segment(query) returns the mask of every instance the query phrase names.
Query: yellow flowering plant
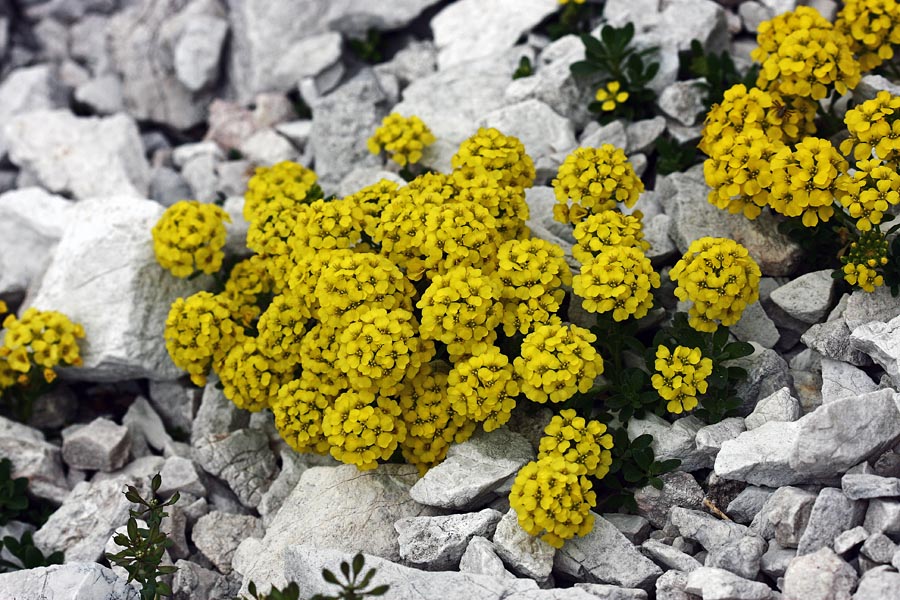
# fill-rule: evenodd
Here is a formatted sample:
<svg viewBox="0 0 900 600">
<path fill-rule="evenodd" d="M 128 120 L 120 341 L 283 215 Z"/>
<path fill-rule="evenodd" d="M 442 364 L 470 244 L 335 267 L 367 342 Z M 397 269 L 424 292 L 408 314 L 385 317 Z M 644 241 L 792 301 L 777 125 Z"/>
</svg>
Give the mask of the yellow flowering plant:
<svg viewBox="0 0 900 600">
<path fill-rule="evenodd" d="M 183 200 L 168 207 L 152 230 L 154 252 L 160 265 L 177 277 L 186 278 L 200 272 L 208 274 L 216 273 L 220 270 L 225 254 L 223 250 L 226 237 L 225 222 L 231 222 L 230 216 L 219 206 L 212 204 L 203 204 L 195 200 L 191 201 Z"/>
<path fill-rule="evenodd" d="M 80 367 L 83 363 L 78 341 L 86 336 L 84 328 L 60 312 L 30 307 L 19 316 L 13 313 L 7 314 L 2 322 L 3 332 L 0 338 L 0 411 L 24 422 L 31 418 L 34 399 L 51 389 L 58 376 L 56 368 L 68 366 Z M 0 300 L 0 315 L 7 312 L 7 305 Z"/>
<path fill-rule="evenodd" d="M 422 158 L 423 152 L 426 147 L 434 143 L 436 139 L 430 130 L 420 118 L 416 116 L 405 117 L 397 113 L 392 113 L 383 119 L 381 124 L 367 142 L 367 147 L 371 153 L 377 155 L 384 151 L 390 159 L 405 169 L 405 173 L 411 175 L 409 167 L 419 162 Z"/>
</svg>

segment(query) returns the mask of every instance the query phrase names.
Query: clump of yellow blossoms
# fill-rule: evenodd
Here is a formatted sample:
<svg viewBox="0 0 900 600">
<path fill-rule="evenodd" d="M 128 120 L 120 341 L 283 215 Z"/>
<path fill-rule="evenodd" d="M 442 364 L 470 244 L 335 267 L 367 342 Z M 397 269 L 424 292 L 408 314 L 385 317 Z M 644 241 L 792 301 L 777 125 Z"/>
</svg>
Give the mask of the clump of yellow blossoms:
<svg viewBox="0 0 900 600">
<path fill-rule="evenodd" d="M 253 412 L 259 411 L 268 407 L 272 398 L 276 398 L 279 387 L 288 380 L 289 373 L 285 370 L 283 365 L 267 356 L 256 339 L 243 337 L 234 344 L 227 353 L 222 364 L 216 371 L 223 385 L 223 394 L 240 408 Z"/>
<path fill-rule="evenodd" d="M 627 91 L 621 90 L 621 83 L 618 81 L 611 81 L 606 84 L 606 86 L 601 88 L 596 92 L 595 99 L 601 103 L 601 110 L 608 112 L 614 111 L 619 105 L 627 101 L 629 95 Z"/>
<path fill-rule="evenodd" d="M 840 149 L 843 154 L 852 154 L 854 159 L 859 161 L 871 158 L 873 151 L 879 159 L 895 165 L 900 157 L 900 142 L 898 138 L 900 129 L 900 96 L 892 96 L 888 91 L 879 91 L 875 97 L 860 104 L 845 114 L 844 122 L 850 135 L 848 139 L 841 142 Z"/>
<path fill-rule="evenodd" d="M 185 278 L 198 271 L 208 274 L 215 273 L 221 268 L 224 257 L 223 249 L 226 237 L 225 222 L 231 222 L 230 216 L 219 206 L 192 201 L 182 200 L 168 207 L 152 230 L 155 254 L 159 264 L 177 277 Z"/>
<path fill-rule="evenodd" d="M 889 208 L 900 203 L 900 175 L 891 167 L 876 159 L 869 159 L 856 162 L 856 170 L 852 175 L 845 174 L 838 180 L 839 200 L 852 218 L 857 219 L 856 226 L 860 231 L 865 232 L 880 224 Z"/>
<path fill-rule="evenodd" d="M 554 218 L 560 222 L 576 224 L 590 214 L 597 214 L 615 208 L 619 201 L 628 207 L 633 206 L 644 189 L 643 183 L 637 175 L 623 150 L 609 144 L 605 144 L 599 148 L 579 148 L 569 155 L 561 165 L 552 184 L 558 204 L 554 208 Z M 569 205 L 570 200 L 574 203 Z"/>
<path fill-rule="evenodd" d="M 7 315 L 2 324 L 6 331 L 0 351 L 0 360 L 5 366 L 6 373 L 0 386 L 0 392 L 16 383 L 23 384 L 29 383 L 31 370 L 36 367 L 42 369 L 42 377 L 48 384 L 56 378 L 54 368 L 58 366 L 82 366 L 82 360 L 77 340 L 85 337 L 84 328 L 79 324 L 75 324 L 65 315 L 56 311 L 43 311 L 32 307 L 28 309 L 19 318 L 14 314 Z"/>
<path fill-rule="evenodd" d="M 497 429 L 508 421 L 516 404 L 516 397 L 520 391 L 512 366 L 506 356 L 497 347 L 490 347 L 487 351 L 456 362 L 448 377 L 448 393 L 450 403 L 456 413 L 468 419 L 481 423 L 485 432 Z"/>
<path fill-rule="evenodd" d="M 657 349 L 655 365 L 656 372 L 651 379 L 653 386 L 667 403 L 666 408 L 670 413 L 677 414 L 694 409 L 698 403 L 697 395 L 705 393 L 707 389 L 707 379 L 712 372 L 712 360 L 702 356 L 700 349 L 677 346 L 672 350 L 661 344 Z"/>
<path fill-rule="evenodd" d="M 718 328 L 718 322 L 728 327 L 737 323 L 746 307 L 759 299 L 760 269 L 743 246 L 730 239 L 705 237 L 691 243 L 686 253 L 670 271 L 670 279 L 677 284 L 675 295 L 680 300 L 693 302 L 689 314 L 689 324 L 698 331 L 713 332 Z"/>
<path fill-rule="evenodd" d="M 164 332 L 167 350 L 175 365 L 189 374 L 192 381 L 199 386 L 206 385 L 206 376 L 213 365 L 220 365 L 231 348 L 240 338 L 242 332 L 234 322 L 228 309 L 217 297 L 208 292 L 200 292 L 187 298 L 178 298 L 171 307 L 166 320 Z"/>
<path fill-rule="evenodd" d="M 382 122 L 368 142 L 368 149 L 373 154 L 378 154 L 385 150 L 391 159 L 402 167 L 417 163 L 421 160 L 424 148 L 435 142 L 435 137 L 421 119 L 417 116 L 405 117 L 397 113 L 392 113 L 384 118 Z"/>
<path fill-rule="evenodd" d="M 347 464 L 353 464 L 362 470 L 370 470 L 378 467 L 378 460 L 388 460 L 406 436 L 405 422 L 399 418 L 400 406 L 394 399 L 371 391 L 360 391 L 352 390 L 345 392 L 336 398 L 333 404 L 325 409 L 323 420 L 323 430 L 331 447 L 331 454 L 338 460 Z"/>
<path fill-rule="evenodd" d="M 875 288 L 884 285 L 884 277 L 879 271 L 881 267 L 887 264 L 888 243 L 883 233 L 878 230 L 865 231 L 857 241 L 851 243 L 849 250 L 842 258 L 844 278 L 850 285 L 855 285 L 868 292 L 874 292 Z"/>
<path fill-rule="evenodd" d="M 453 169 L 473 178 L 482 169 L 501 186 L 527 188 L 532 186 L 536 174 L 532 159 L 526 154 L 524 146 L 517 138 L 506 136 L 495 128 L 480 128 L 476 134 L 462 143 L 458 151 L 452 158 Z"/>
<path fill-rule="evenodd" d="M 660 284 L 660 277 L 653 269 L 649 259 L 637 248 L 622 246 L 612 246 L 583 264 L 581 272 L 573 278 L 573 287 L 575 294 L 584 298 L 583 307 L 589 312 L 603 313 L 612 312 L 614 321 L 623 321 L 630 317 L 639 318 L 646 316 L 653 304 L 652 288 L 658 288 Z"/>
<path fill-rule="evenodd" d="M 330 446 L 323 431 L 323 413 L 330 403 L 329 397 L 317 389 L 315 382 L 309 379 L 294 379 L 281 386 L 271 404 L 277 429 L 285 441 L 297 452 L 315 452 L 323 454 L 328 452 Z"/>
<path fill-rule="evenodd" d="M 565 260 L 563 251 L 558 245 L 539 239 L 524 240 L 510 240 L 501 245 L 496 276 L 502 284 L 501 295 L 503 306 L 502 322 L 505 334 L 511 337 L 517 332 L 525 334 L 541 323 L 548 323 L 559 309 L 564 297 L 563 285 L 572 285 L 571 272 Z"/>
<path fill-rule="evenodd" d="M 514 360 L 515 370 L 521 380 L 522 391 L 530 400 L 540 403 L 550 402 L 557 403 L 566 401 L 578 392 L 585 393 L 592 387 L 594 381 L 603 371 L 603 359 L 591 344 L 596 340 L 596 336 L 588 330 L 574 325 L 563 326 L 543 325 L 538 327 L 524 339 L 519 357 Z"/>
<path fill-rule="evenodd" d="M 282 161 L 270 167 L 257 167 L 254 176 L 250 178 L 243 208 L 243 216 L 249 222 L 254 222 L 270 203 L 277 204 L 286 204 L 290 206 L 312 202 L 321 193 L 316 183 L 317 177 L 313 171 L 291 161 Z"/>
<path fill-rule="evenodd" d="M 580 475 L 587 475 L 601 479 L 607 474 L 612 463 L 612 456 L 610 451 L 613 446 L 613 440 L 605 425 L 596 420 L 587 421 L 572 409 L 567 409 L 554 416 L 544 430 L 544 436 L 540 439 L 538 459 L 554 455 L 562 456 L 568 462 L 578 465 Z"/>
<path fill-rule="evenodd" d="M 531 535 L 537 536 L 555 548 L 561 548 L 566 540 L 576 536 L 584 536 L 593 528 L 593 516 L 590 511 L 596 504 L 596 495 L 588 478 L 579 474 L 583 467 L 578 463 L 567 461 L 562 455 L 554 453 L 527 464 L 516 475 L 509 497 L 511 507 L 517 512 L 519 525 Z"/>
<path fill-rule="evenodd" d="M 813 137 L 807 137 L 797 144 L 793 150 L 786 145 L 771 158 L 772 180 L 769 204 L 776 212 L 791 217 L 801 217 L 803 225 L 813 228 L 819 221 L 826 222 L 834 215 L 833 201 L 838 192 L 836 184 L 839 174 L 847 170 L 847 163 L 829 141 Z"/>
<path fill-rule="evenodd" d="M 868 71 L 878 66 L 884 61 L 893 58 L 894 54 L 892 45 L 900 43 L 900 7 L 895 0 L 845 0 L 837 16 L 835 27 L 846 34 L 851 40 L 851 49 L 857 54 L 862 71 Z"/>
<path fill-rule="evenodd" d="M 587 262 L 611 246 L 625 246 L 637 248 L 644 252 L 650 249 L 650 244 L 644 240 L 640 210 L 632 215 L 626 215 L 617 210 L 607 210 L 599 213 L 590 215 L 576 225 L 573 234 L 577 242 L 572 251 L 573 257 L 582 263 Z"/>
<path fill-rule="evenodd" d="M 758 47 L 751 52 L 751 57 L 762 64 L 757 83 L 760 88 L 776 90 L 782 94 L 804 97 L 820 100 L 827 96 L 829 86 L 833 86 L 841 95 L 856 87 L 861 76 L 859 63 L 855 60 L 851 47 L 851 40 L 840 30 L 836 28 L 813 8 L 800 5 L 796 10 L 778 16 L 759 25 L 757 37 Z"/>
</svg>

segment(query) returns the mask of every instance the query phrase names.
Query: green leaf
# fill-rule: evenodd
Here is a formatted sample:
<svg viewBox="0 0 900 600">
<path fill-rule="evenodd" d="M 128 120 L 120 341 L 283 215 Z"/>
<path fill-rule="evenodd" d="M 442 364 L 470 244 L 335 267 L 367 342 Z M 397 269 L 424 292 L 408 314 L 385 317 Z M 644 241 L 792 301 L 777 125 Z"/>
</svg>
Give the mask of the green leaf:
<svg viewBox="0 0 900 600">
<path fill-rule="evenodd" d="M 333 572 L 326 568 L 322 570 L 322 575 L 323 579 L 327 582 L 336 585 L 340 585 L 336 577 Z"/>
<path fill-rule="evenodd" d="M 631 441 L 630 446 L 633 449 L 642 449 L 649 448 L 653 441 L 653 436 L 649 434 L 642 434 Z"/>
<path fill-rule="evenodd" d="M 725 352 L 729 359 L 736 359 L 752 355 L 754 353 L 755 349 L 752 344 L 745 342 L 734 342 L 725 346 Z"/>
<path fill-rule="evenodd" d="M 606 50 L 600 41 L 587 34 L 581 34 L 581 40 L 585 47 L 586 53 L 589 56 L 603 57 L 606 53 Z M 604 38 L 604 43 L 606 43 L 605 36 Z"/>
<path fill-rule="evenodd" d="M 361 573 L 364 567 L 365 559 L 363 553 L 357 553 L 353 559 L 353 572 L 355 575 Z"/>
<path fill-rule="evenodd" d="M 386 594 L 389 589 L 389 585 L 380 585 L 367 592 L 367 595 L 374 596 L 380 596 Z"/>
<path fill-rule="evenodd" d="M 653 477 L 649 479 L 649 483 L 656 489 L 658 490 L 662 490 L 663 486 L 663 482 L 660 478 L 656 477 Z"/>
</svg>

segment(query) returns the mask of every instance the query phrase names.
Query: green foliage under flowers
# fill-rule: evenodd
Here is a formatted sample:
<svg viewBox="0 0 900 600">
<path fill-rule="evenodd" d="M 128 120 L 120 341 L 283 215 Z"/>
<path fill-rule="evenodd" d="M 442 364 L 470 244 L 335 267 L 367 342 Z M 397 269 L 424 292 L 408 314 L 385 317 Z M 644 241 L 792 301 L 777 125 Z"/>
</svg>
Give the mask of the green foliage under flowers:
<svg viewBox="0 0 900 600">
<path fill-rule="evenodd" d="M 663 483 L 659 476 L 672 471 L 680 465 L 681 461 L 677 459 L 657 461 L 652 447 L 653 435 L 643 434 L 630 441 L 626 431 L 623 427 L 611 429 L 614 442 L 612 450 L 613 461 L 608 474 L 604 477 L 598 498 L 598 511 L 606 512 L 624 509 L 634 512 L 638 509 L 632 490 L 649 485 L 661 490 Z"/>
<path fill-rule="evenodd" d="M 680 143 L 668 134 L 656 140 L 655 144 L 656 154 L 656 173 L 662 175 L 684 171 L 695 164 L 702 162 L 702 157 L 697 148 L 696 143 L 690 142 Z"/>
<path fill-rule="evenodd" d="M 718 54 L 706 51 L 697 39 L 691 41 L 690 48 L 679 53 L 680 66 L 679 73 L 679 79 L 694 78 L 704 78 L 705 82 L 700 82 L 696 85 L 705 92 L 704 103 L 708 110 L 715 104 L 721 101 L 726 90 L 737 84 L 743 84 L 749 87 L 753 86 L 758 76 L 759 66 L 754 64 L 743 74 L 738 70 L 727 50 Z"/>
<path fill-rule="evenodd" d="M 630 119 L 638 119 L 654 115 L 656 93 L 646 86 L 659 71 L 659 63 L 651 59 L 659 49 L 655 47 L 640 50 L 632 45 L 635 30 L 632 22 L 618 28 L 608 25 L 602 27 L 599 39 L 586 34 L 582 35 L 581 39 L 585 47 L 586 57 L 584 61 L 577 61 L 570 65 L 571 72 L 577 77 L 584 78 L 593 84 L 614 82 L 618 82 L 622 91 L 628 94 L 627 100 L 619 104 L 611 111 L 604 110 L 600 100 L 593 102 L 587 107 L 593 112 L 601 113 L 600 120 L 605 122 L 618 117 Z"/>
<path fill-rule="evenodd" d="M 389 585 L 382 585 L 367 589 L 377 570 L 372 567 L 362 576 L 365 565 L 365 559 L 361 553 L 357 553 L 352 560 L 352 564 L 342 561 L 340 567 L 344 581 L 340 581 L 332 571 L 326 568 L 322 572 L 322 577 L 326 582 L 339 587 L 336 595 L 328 595 L 316 594 L 308 600 L 365 600 L 365 598 L 383 596 L 389 589 Z M 258 592 L 255 583 L 251 582 L 248 587 L 250 598 L 237 600 L 299 600 L 300 589 L 296 583 L 292 582 L 282 589 L 274 587 L 267 593 Z"/>
<path fill-rule="evenodd" d="M 12 521 L 17 520 L 39 526 L 45 522 L 50 510 L 49 506 L 31 499 L 27 493 L 28 479 L 24 477 L 12 478 L 12 462 L 6 457 L 0 461 L 0 526 L 6 525 Z M 47 556 L 34 546 L 31 532 L 25 532 L 18 540 L 11 536 L 4 536 L 0 542 L 0 552 L 6 550 L 20 562 L 17 563 L 0 558 L 0 572 L 4 572 L 45 566 L 63 563 L 63 552 L 55 552 Z"/>
<path fill-rule="evenodd" d="M 0 462 L 0 525 L 5 525 L 27 511 L 29 504 L 29 500 L 26 494 L 28 483 L 28 479 L 23 477 L 17 478 L 12 478 L 12 462 L 7 458 L 2 458 Z"/>
<path fill-rule="evenodd" d="M 149 498 L 144 498 L 135 486 L 128 486 L 125 495 L 129 501 L 140 506 L 138 510 L 130 510 L 130 517 L 127 524 L 127 534 L 117 534 L 114 538 L 115 543 L 124 548 L 116 554 L 109 553 L 105 556 L 113 564 L 124 568 L 128 573 L 128 582 L 135 581 L 141 584 L 141 600 L 154 600 L 172 594 L 170 586 L 159 578 L 176 572 L 177 568 L 173 566 L 165 566 L 161 565 L 165 550 L 174 544 L 160 528 L 162 520 L 169 515 L 164 509 L 175 504 L 179 499 L 179 493 L 175 492 L 167 501 L 157 499 L 156 494 L 161 484 L 161 477 L 158 472 L 151 480 Z M 147 524 L 143 528 L 138 522 L 139 518 Z"/>
</svg>

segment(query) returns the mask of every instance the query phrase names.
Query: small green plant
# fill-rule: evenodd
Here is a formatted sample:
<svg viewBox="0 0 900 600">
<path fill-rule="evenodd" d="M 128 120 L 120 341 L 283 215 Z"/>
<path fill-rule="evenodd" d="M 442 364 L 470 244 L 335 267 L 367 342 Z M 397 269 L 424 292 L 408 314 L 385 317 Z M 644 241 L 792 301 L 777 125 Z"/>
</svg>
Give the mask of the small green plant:
<svg viewBox="0 0 900 600">
<path fill-rule="evenodd" d="M 530 60 L 527 56 L 521 56 L 517 69 L 514 72 L 512 78 L 514 80 L 522 78 L 531 76 L 533 73 L 533 66 Z"/>
<path fill-rule="evenodd" d="M 361 60 L 370 64 L 375 64 L 382 62 L 384 54 L 383 50 L 384 42 L 380 32 L 374 29 L 370 29 L 366 34 L 364 38 L 352 38 L 347 42 L 352 52 Z"/>
<path fill-rule="evenodd" d="M 136 581 L 141 584 L 141 600 L 155 600 L 164 596 L 170 596 L 172 592 L 168 584 L 159 580 L 162 576 L 174 573 L 178 569 L 173 566 L 164 566 L 160 564 L 167 549 L 174 544 L 160 528 L 162 521 L 168 514 L 164 509 L 175 504 L 179 498 L 179 493 L 175 492 L 169 499 L 163 502 L 156 498 L 156 494 L 161 484 L 161 477 L 158 472 L 151 480 L 149 496 L 146 500 L 135 486 L 128 486 L 124 496 L 131 502 L 140 506 L 137 510 L 129 510 L 130 516 L 127 525 L 127 534 L 119 534 L 114 537 L 114 542 L 125 549 L 117 553 L 105 555 L 110 562 L 125 569 L 129 573 L 128 582 Z M 139 526 L 138 519 L 145 521 L 146 527 Z"/>
<path fill-rule="evenodd" d="M 553 15 L 546 24 L 546 33 L 554 40 L 569 34 L 576 34 L 590 30 L 592 21 L 598 16 L 602 8 L 602 3 L 588 3 L 583 0 L 567 0 L 562 3 L 561 10 Z"/>
<path fill-rule="evenodd" d="M 679 459 L 672 459 L 657 461 L 652 447 L 653 437 L 649 434 L 640 435 L 630 442 L 625 427 L 610 430 L 614 441 L 612 451 L 613 460 L 609 472 L 599 485 L 595 486 L 598 491 L 598 510 L 611 511 L 623 508 L 633 512 L 637 510 L 633 489 L 651 485 L 657 489 L 661 489 L 663 485 L 660 475 L 673 471 L 682 463 Z"/>
<path fill-rule="evenodd" d="M 680 143 L 669 135 L 656 139 L 655 146 L 657 154 L 656 172 L 661 175 L 666 175 L 671 173 L 684 171 L 693 165 L 701 161 L 702 157 L 695 144 L 690 142 Z"/>
<path fill-rule="evenodd" d="M 605 122 L 617 117 L 636 119 L 653 116 L 656 97 L 655 92 L 646 86 L 659 71 L 659 63 L 652 59 L 659 49 L 652 47 L 639 50 L 632 45 L 635 29 L 631 22 L 622 27 L 602 26 L 599 39 L 586 34 L 580 36 L 585 47 L 586 59 L 570 65 L 571 72 L 577 77 L 590 81 L 592 85 L 599 86 L 597 100 L 589 105 L 589 111 L 600 113 L 599 121 Z"/>
<path fill-rule="evenodd" d="M 694 78 L 704 78 L 705 82 L 696 84 L 705 92 L 704 103 L 708 110 L 715 104 L 721 101 L 726 90 L 737 84 L 743 84 L 749 88 L 754 86 L 759 72 L 759 65 L 754 64 L 743 75 L 735 65 L 728 52 L 724 51 L 718 54 L 710 52 L 706 52 L 701 43 L 696 39 L 691 42 L 690 48 L 679 53 L 680 68 L 679 73 L 679 79 Z"/>
<path fill-rule="evenodd" d="M 18 560 L 19 564 L 4 559 L 0 555 L 0 572 L 6 572 L 24 569 L 30 569 L 58 564 L 62 564 L 64 560 L 64 555 L 62 551 L 56 551 L 47 556 L 34 545 L 31 532 L 24 532 L 18 541 L 13 536 L 5 536 L 0 543 L 0 554 L 5 549 Z"/>
<path fill-rule="evenodd" d="M 23 477 L 17 478 L 12 478 L 12 462 L 7 458 L 2 458 L 0 462 L 0 525 L 5 525 L 22 514 L 28 509 L 29 501 L 27 494 L 28 479 Z"/>
<path fill-rule="evenodd" d="M 357 553 L 352 560 L 352 565 L 342 560 L 340 569 L 345 581 L 340 581 L 332 571 L 326 568 L 322 572 L 322 576 L 325 581 L 340 588 L 336 596 L 317 594 L 311 597 L 310 600 L 364 600 L 368 597 L 384 596 L 389 589 L 389 585 L 382 585 L 367 589 L 377 570 L 371 567 L 363 576 L 362 573 L 365 566 L 363 554 Z M 248 590 L 251 595 L 249 599 L 245 598 L 235 600 L 299 600 L 299 586 L 293 582 L 282 589 L 273 586 L 269 593 L 259 593 L 253 581 L 248 586 Z"/>
</svg>

